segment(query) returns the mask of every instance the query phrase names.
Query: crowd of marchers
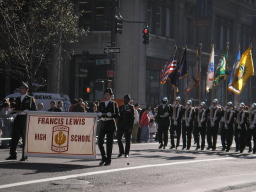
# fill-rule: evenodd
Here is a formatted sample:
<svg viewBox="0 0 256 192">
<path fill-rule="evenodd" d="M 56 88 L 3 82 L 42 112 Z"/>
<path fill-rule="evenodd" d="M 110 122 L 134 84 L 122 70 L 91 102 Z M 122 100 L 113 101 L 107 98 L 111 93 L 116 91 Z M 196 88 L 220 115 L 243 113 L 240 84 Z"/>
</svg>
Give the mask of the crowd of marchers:
<svg viewBox="0 0 256 192">
<path fill-rule="evenodd" d="M 222 151 L 229 152 L 234 139 L 235 143 L 235 151 L 242 153 L 248 145 L 248 152 L 256 153 L 256 120 L 255 116 L 256 112 L 256 103 L 253 103 L 250 108 L 243 103 L 241 103 L 234 107 L 231 101 L 224 106 L 219 105 L 216 98 L 208 108 L 204 102 L 200 102 L 199 106 L 193 107 L 191 100 L 187 100 L 184 106 L 182 105 L 180 96 L 176 97 L 173 104 L 169 103 L 167 97 L 164 97 L 161 104 L 152 110 L 150 106 L 141 109 L 138 103 L 133 105 L 130 94 L 124 95 L 123 103 L 120 107 L 112 98 L 113 92 L 111 88 L 107 88 L 104 92 L 104 99 L 100 102 L 86 102 L 81 98 L 75 99 L 69 109 L 69 112 L 92 112 L 97 114 L 99 120 L 97 126 L 98 146 L 102 157 L 99 165 L 110 165 L 114 138 L 116 137 L 118 141 L 119 151 L 118 158 L 123 156 L 127 158 L 129 157 L 131 143 L 136 143 L 159 142 L 159 149 L 179 149 L 181 145 L 183 150 L 191 150 L 192 137 L 196 146 L 195 150 L 203 150 L 205 149 L 215 151 L 219 134 L 221 139 Z M 45 110 L 42 102 L 36 105 L 35 99 L 28 95 L 28 87 L 23 81 L 20 86 L 20 96 L 16 98 L 6 98 L 2 101 L 1 118 L 1 123 L 2 137 L 11 138 L 11 140 L 3 140 L 0 147 L 10 147 L 10 156 L 5 160 L 13 160 L 17 159 L 17 153 L 16 149 L 20 138 L 25 141 L 26 121 L 26 111 L 40 111 L 63 112 L 63 101 L 50 101 L 51 109 Z M 28 160 L 24 155 L 24 146 L 23 148 L 21 161 Z M 106 139 L 106 151 L 103 147 Z M 123 139 L 125 139 L 125 148 L 123 145 Z M 182 135 L 182 144 L 179 143 Z M 170 137 L 170 146 L 168 141 Z"/>
<path fill-rule="evenodd" d="M 159 149 L 163 148 L 163 149 L 167 148 L 168 142 L 168 132 L 170 129 L 170 149 L 177 149 L 180 145 L 180 138 L 182 135 L 182 150 L 190 150 L 191 146 L 192 134 L 196 145 L 195 150 L 204 149 L 215 151 L 217 142 L 218 135 L 220 135 L 222 151 L 230 152 L 233 141 L 235 141 L 235 152 L 243 153 L 246 147 L 248 147 L 248 153 L 253 152 L 254 155 L 256 151 L 256 117 L 255 119 L 256 111 L 256 103 L 253 103 L 250 108 L 243 103 L 241 103 L 234 107 L 231 101 L 224 106 L 219 105 L 217 99 L 214 99 L 209 107 L 206 107 L 205 102 L 201 102 L 199 106 L 193 107 L 191 100 L 187 100 L 184 106 L 180 104 L 180 98 L 178 95 L 172 105 L 167 103 L 167 98 L 163 98 L 162 103 L 158 108 L 155 118 L 158 124 L 159 143 L 160 143 Z M 252 139 L 253 141 L 253 148 L 252 145 Z"/>
</svg>

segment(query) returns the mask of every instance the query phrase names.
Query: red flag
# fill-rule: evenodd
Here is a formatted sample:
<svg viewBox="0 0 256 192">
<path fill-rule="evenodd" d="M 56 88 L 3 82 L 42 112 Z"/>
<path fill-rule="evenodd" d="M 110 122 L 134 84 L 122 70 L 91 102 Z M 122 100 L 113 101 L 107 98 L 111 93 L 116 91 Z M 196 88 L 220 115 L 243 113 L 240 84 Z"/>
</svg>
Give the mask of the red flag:
<svg viewBox="0 0 256 192">
<path fill-rule="evenodd" d="M 160 73 L 160 82 L 161 84 L 165 84 L 169 74 L 173 72 L 176 68 L 177 64 L 176 53 L 177 48 L 175 45 L 175 49 L 173 54 L 171 58 L 169 59 Z"/>
</svg>

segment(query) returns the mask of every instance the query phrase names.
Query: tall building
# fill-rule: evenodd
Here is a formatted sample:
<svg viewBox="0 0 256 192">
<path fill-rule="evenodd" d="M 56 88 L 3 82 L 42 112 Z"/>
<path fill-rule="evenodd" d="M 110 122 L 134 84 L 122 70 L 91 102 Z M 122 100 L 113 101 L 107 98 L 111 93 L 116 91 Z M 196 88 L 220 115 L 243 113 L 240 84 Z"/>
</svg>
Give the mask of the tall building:
<svg viewBox="0 0 256 192">
<path fill-rule="evenodd" d="M 79 26 L 90 27 L 90 32 L 87 37 L 81 38 L 78 44 L 72 47 L 75 53 L 71 63 L 70 95 L 77 97 L 83 97 L 89 100 L 96 100 L 101 98 L 103 89 L 107 87 L 112 87 L 115 92 L 115 98 L 122 98 L 124 94 L 130 93 L 134 101 L 146 105 L 156 106 L 160 101 L 163 96 L 167 96 L 172 102 L 174 95 L 174 90 L 168 82 L 164 85 L 160 85 L 159 74 L 166 62 L 171 56 L 175 45 L 178 45 L 178 61 L 181 56 L 182 51 L 186 45 L 187 47 L 188 80 L 184 78 L 178 81 L 179 91 L 176 95 L 180 95 L 184 101 L 187 98 L 192 99 L 197 103 L 199 99 L 208 102 L 214 97 L 219 98 L 221 104 L 225 103 L 227 99 L 237 100 L 233 93 L 228 92 L 226 97 L 226 83 L 223 82 L 216 86 L 210 93 L 206 93 L 205 89 L 206 73 L 212 44 L 215 44 L 215 67 L 225 51 L 227 42 L 229 42 L 229 55 L 228 60 L 229 70 L 231 70 L 236 56 L 237 49 L 240 43 L 242 53 L 246 50 L 255 36 L 255 28 L 253 21 L 256 15 L 256 6 L 254 1 L 226 0 L 228 1 L 212 0 L 129 0 L 110 1 L 98 0 L 80 0 L 74 1 L 77 12 L 82 13 L 79 22 Z M 188 93 L 185 92 L 187 84 L 192 75 L 192 71 L 196 61 L 196 51 L 199 42 L 202 42 L 201 77 L 200 87 L 201 86 L 200 98 L 197 87 Z M 115 15 L 123 19 L 122 26 L 122 34 L 116 34 L 114 20 Z M 250 102 L 249 85 L 249 81 L 239 99 L 248 103 Z M 143 44 L 143 29 L 148 26 L 150 34 L 150 44 Z M 120 49 L 120 53 L 107 53 L 103 51 L 112 46 Z M 92 87 L 91 93 L 86 93 L 85 88 L 88 86 Z M 83 73 L 87 73 L 87 77 L 83 77 Z M 253 53 L 255 56 L 255 49 Z"/>
<path fill-rule="evenodd" d="M 67 93 L 72 99 L 81 97 L 86 100 L 92 101 L 101 99 L 105 88 L 110 87 L 114 89 L 114 97 L 121 100 L 125 94 L 130 94 L 133 100 L 144 106 L 150 104 L 153 108 L 160 103 L 162 97 L 168 97 L 172 103 L 175 95 L 181 96 L 183 104 L 186 99 L 193 99 L 193 105 L 198 104 L 199 100 L 206 101 L 209 105 L 213 98 L 217 98 L 223 106 L 228 99 L 235 102 L 243 101 L 248 105 L 251 101 L 251 95 L 256 93 L 254 85 L 248 81 L 242 93 L 238 96 L 231 92 L 226 92 L 227 83 L 224 81 L 212 89 L 208 94 L 205 90 L 206 76 L 212 43 L 215 45 L 215 69 L 226 48 L 227 42 L 229 42 L 228 67 L 231 70 L 236 57 L 237 50 L 240 44 L 242 54 L 250 45 L 250 41 L 255 47 L 256 33 L 256 8 L 256 1 L 251 0 L 128 0 L 73 0 L 76 12 L 79 17 L 79 26 L 89 30 L 88 36 L 80 38 L 78 42 L 70 48 L 73 53 L 71 60 L 65 60 L 61 66 L 61 79 L 60 92 Z M 167 81 L 165 85 L 160 84 L 160 72 L 173 52 L 175 45 L 177 45 L 177 56 L 178 62 L 185 46 L 187 46 L 187 54 L 188 76 L 178 81 L 179 92 L 175 94 L 173 88 Z M 187 94 L 185 90 L 187 85 L 192 76 L 192 72 L 196 62 L 196 51 L 200 42 L 202 43 L 201 73 L 200 90 L 197 86 Z M 56 85 L 56 64 L 53 70 L 49 70 L 48 79 L 48 92 L 54 92 Z M 149 44 L 143 44 L 143 29 L 148 27 L 150 34 Z M 256 55 L 255 48 L 252 55 Z"/>
</svg>

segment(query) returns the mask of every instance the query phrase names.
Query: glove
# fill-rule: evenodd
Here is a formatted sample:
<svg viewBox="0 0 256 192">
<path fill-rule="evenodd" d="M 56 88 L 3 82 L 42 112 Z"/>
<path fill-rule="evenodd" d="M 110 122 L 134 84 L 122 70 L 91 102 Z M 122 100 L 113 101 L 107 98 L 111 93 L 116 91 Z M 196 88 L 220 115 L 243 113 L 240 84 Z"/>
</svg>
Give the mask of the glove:
<svg viewBox="0 0 256 192">
<path fill-rule="evenodd" d="M 107 114 L 108 117 L 111 117 L 112 115 L 111 111 L 110 113 L 109 111 Z"/>
<path fill-rule="evenodd" d="M 170 113 L 166 112 L 164 114 L 165 117 L 169 116 L 169 114 Z"/>
<path fill-rule="evenodd" d="M 26 112 L 25 113 L 29 111 L 29 110 L 26 109 L 22 112 Z"/>
<path fill-rule="evenodd" d="M 225 123 L 225 129 L 228 129 L 228 127 Z"/>
<path fill-rule="evenodd" d="M 102 112 L 99 112 L 98 115 L 99 117 L 102 116 Z"/>
<path fill-rule="evenodd" d="M 202 127 L 201 123 L 198 123 L 198 127 Z"/>
<path fill-rule="evenodd" d="M 225 112 L 227 110 L 227 106 L 226 105 L 223 109 Z"/>
<path fill-rule="evenodd" d="M 241 128 L 241 126 L 239 124 L 237 128 L 240 130 Z"/>
<path fill-rule="evenodd" d="M 211 127 L 214 127 L 214 123 L 211 123 Z"/>
<path fill-rule="evenodd" d="M 8 113 L 12 113 L 13 109 L 9 108 L 7 112 Z"/>
<path fill-rule="evenodd" d="M 189 123 L 186 123 L 186 127 L 189 127 Z"/>
<path fill-rule="evenodd" d="M 221 120 L 221 122 L 225 122 L 224 117 L 222 117 Z"/>
<path fill-rule="evenodd" d="M 252 125 L 249 125 L 251 126 L 248 128 L 252 129 L 256 126 Z"/>
<path fill-rule="evenodd" d="M 177 125 L 177 121 L 174 121 L 174 125 Z"/>
</svg>

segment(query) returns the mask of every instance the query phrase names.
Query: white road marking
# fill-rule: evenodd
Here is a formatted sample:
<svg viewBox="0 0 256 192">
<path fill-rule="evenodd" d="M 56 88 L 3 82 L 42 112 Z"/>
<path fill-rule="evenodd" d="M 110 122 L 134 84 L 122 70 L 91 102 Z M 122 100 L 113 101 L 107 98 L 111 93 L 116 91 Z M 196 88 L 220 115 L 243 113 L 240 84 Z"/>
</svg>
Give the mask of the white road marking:
<svg viewBox="0 0 256 192">
<path fill-rule="evenodd" d="M 8 188 L 13 187 L 38 183 L 47 182 L 58 180 L 62 180 L 67 179 L 79 177 L 94 175 L 109 173 L 122 171 L 129 170 L 140 169 L 144 168 L 157 167 L 168 166 L 184 164 L 189 164 L 202 162 L 219 161 L 231 159 L 236 159 L 233 157 L 227 157 L 223 158 L 211 159 L 200 160 L 186 161 L 180 162 L 176 162 L 159 164 L 147 165 L 131 167 L 121 168 L 106 170 L 90 172 L 86 173 L 78 174 L 63 176 L 35 180 L 22 182 L 14 183 L 10 184 L 0 185 L 0 189 Z"/>
</svg>

